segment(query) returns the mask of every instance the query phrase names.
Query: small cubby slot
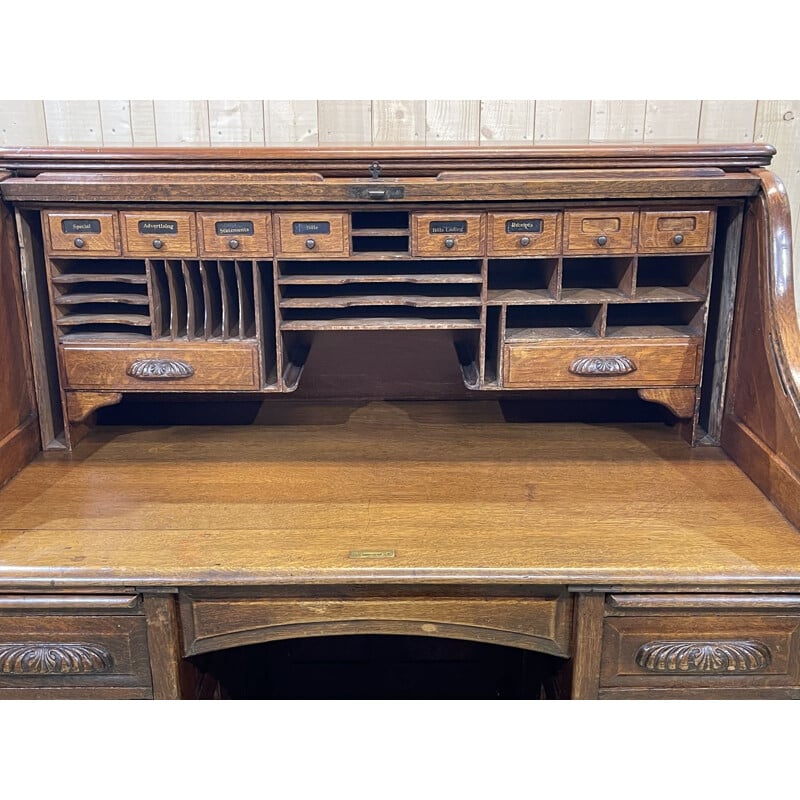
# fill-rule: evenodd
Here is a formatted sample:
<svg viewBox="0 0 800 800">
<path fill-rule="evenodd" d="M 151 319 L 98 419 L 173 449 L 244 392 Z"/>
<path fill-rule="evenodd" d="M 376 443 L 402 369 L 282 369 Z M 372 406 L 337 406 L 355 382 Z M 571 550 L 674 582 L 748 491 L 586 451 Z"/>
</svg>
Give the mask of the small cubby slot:
<svg viewBox="0 0 800 800">
<path fill-rule="evenodd" d="M 562 265 L 561 297 L 566 303 L 585 299 L 598 301 L 631 297 L 633 286 L 634 258 L 624 256 L 622 257 L 607 257 L 565 258 Z"/>
<path fill-rule="evenodd" d="M 505 335 L 505 341 L 519 340 L 566 339 L 594 337 L 602 335 L 604 324 L 604 307 L 600 305 L 586 305 L 508 306 Z"/>
<path fill-rule="evenodd" d="M 688 299 L 706 296 L 710 272 L 710 257 L 706 255 L 690 256 L 639 256 L 636 281 L 636 299 L 645 299 L 652 296 L 657 297 L 661 294 L 672 299 Z"/>
<path fill-rule="evenodd" d="M 608 305 L 606 336 L 611 338 L 626 337 L 648 338 L 653 337 L 701 337 L 704 322 L 705 308 L 703 303 L 627 303 Z"/>
<path fill-rule="evenodd" d="M 488 264 L 488 274 L 487 279 L 489 303 L 510 303 L 521 304 L 533 302 L 546 302 L 556 299 L 558 282 L 558 259 L 546 259 L 489 259 Z"/>
</svg>

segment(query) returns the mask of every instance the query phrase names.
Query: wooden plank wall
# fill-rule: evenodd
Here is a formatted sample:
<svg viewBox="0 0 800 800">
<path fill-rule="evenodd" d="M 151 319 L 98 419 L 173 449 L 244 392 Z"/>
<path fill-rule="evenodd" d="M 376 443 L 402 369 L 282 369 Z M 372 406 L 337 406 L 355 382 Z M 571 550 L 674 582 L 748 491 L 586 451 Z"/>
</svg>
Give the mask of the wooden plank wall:
<svg viewBox="0 0 800 800">
<path fill-rule="evenodd" d="M 800 100 L 704 101 L 647 100 L 637 101 L 468 100 L 284 101 L 239 100 L 155 101 L 110 100 L 98 101 L 0 101 L 0 146 L 29 145 L 142 146 L 165 145 L 293 145 L 308 146 L 349 144 L 386 145 L 509 144 L 635 142 L 769 142 L 779 149 L 773 167 L 786 183 L 792 202 L 796 241 L 800 243 Z M 800 308 L 800 249 L 798 245 L 798 304 Z"/>
</svg>

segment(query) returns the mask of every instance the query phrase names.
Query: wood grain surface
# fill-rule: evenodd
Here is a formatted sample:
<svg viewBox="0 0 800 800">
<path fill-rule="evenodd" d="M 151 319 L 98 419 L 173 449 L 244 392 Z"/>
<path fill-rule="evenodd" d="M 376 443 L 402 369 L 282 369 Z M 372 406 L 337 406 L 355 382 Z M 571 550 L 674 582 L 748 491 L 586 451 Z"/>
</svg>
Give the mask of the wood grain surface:
<svg viewBox="0 0 800 800">
<path fill-rule="evenodd" d="M 43 454 L 0 493 L 0 585 L 32 588 L 38 586 L 208 584 L 454 582 L 722 587 L 770 586 L 773 590 L 800 585 L 800 535 L 719 448 L 690 448 L 673 429 L 656 425 L 508 424 L 495 403 L 422 403 L 333 406 L 273 405 L 263 412 L 269 424 L 241 427 L 108 428 L 95 430 L 70 456 Z M 354 559 L 350 551 L 395 551 L 383 558 Z"/>
</svg>

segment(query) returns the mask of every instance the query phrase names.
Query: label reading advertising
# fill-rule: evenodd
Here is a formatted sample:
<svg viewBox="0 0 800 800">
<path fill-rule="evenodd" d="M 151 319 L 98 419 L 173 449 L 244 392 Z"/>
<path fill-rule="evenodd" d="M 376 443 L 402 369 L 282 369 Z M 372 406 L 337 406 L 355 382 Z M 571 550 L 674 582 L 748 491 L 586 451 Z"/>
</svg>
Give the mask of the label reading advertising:
<svg viewBox="0 0 800 800">
<path fill-rule="evenodd" d="M 178 235 L 178 222 L 173 220 L 143 220 L 138 222 L 138 233 L 145 235 Z"/>
</svg>

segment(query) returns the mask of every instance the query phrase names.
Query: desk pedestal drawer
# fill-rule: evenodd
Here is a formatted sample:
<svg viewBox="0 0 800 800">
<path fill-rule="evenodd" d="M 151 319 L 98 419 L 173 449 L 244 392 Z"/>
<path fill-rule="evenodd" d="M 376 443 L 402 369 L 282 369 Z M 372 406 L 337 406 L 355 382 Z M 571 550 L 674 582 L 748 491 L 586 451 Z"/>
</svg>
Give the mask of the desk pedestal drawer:
<svg viewBox="0 0 800 800">
<path fill-rule="evenodd" d="M 66 387 L 72 389 L 90 389 L 155 391 L 172 390 L 188 391 L 197 390 L 242 390 L 255 389 L 259 387 L 258 348 L 254 342 L 233 342 L 183 346 L 171 344 L 167 347 L 149 346 L 138 347 L 102 345 L 63 346 L 62 350 Z"/>
<path fill-rule="evenodd" d="M 647 340 L 621 339 L 612 341 L 592 342 L 582 345 L 574 342 L 544 343 L 528 343 L 518 342 L 506 344 L 504 350 L 504 386 L 510 388 L 593 388 L 691 386 L 697 384 L 700 352 L 699 342 L 692 340 L 652 342 Z"/>
<path fill-rule="evenodd" d="M 144 618 L 139 616 L 62 616 L 10 615 L 0 617 L 0 698 L 137 698 L 146 699 L 152 697 L 150 670 Z"/>
<path fill-rule="evenodd" d="M 800 599 L 796 597 L 681 595 L 653 596 L 624 596 L 610 598 L 604 625 L 600 686 L 600 697 L 645 697 L 647 692 L 660 693 L 664 696 L 705 697 L 717 696 L 800 697 Z"/>
</svg>

